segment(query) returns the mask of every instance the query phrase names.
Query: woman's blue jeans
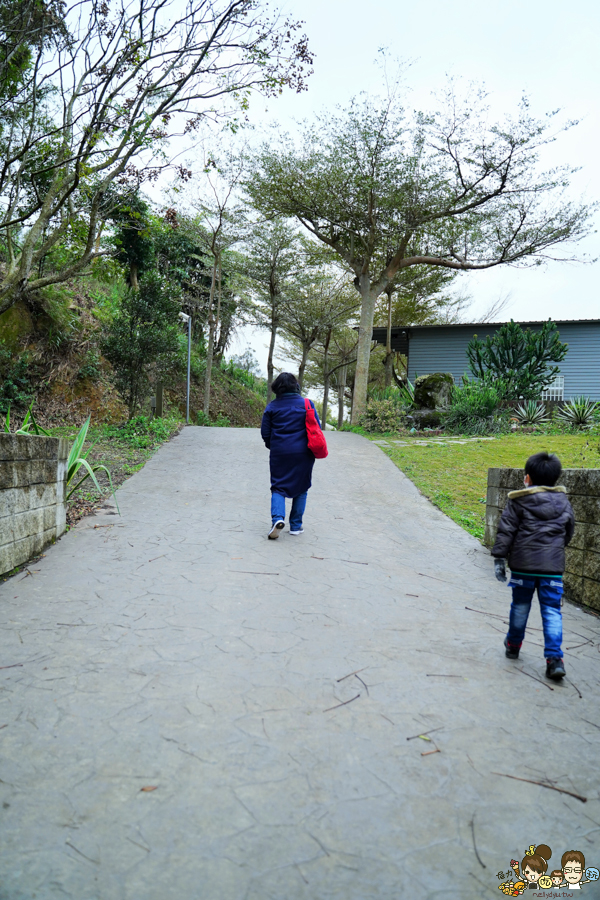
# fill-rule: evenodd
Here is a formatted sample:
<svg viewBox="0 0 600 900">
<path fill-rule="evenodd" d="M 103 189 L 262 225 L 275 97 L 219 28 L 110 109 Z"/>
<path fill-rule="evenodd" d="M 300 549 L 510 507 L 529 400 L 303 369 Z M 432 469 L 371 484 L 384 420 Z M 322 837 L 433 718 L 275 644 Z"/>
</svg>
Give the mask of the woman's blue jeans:
<svg viewBox="0 0 600 900">
<path fill-rule="evenodd" d="M 289 521 L 290 530 L 294 531 L 302 528 L 302 518 L 305 510 L 307 499 L 307 492 L 305 492 L 293 498 Z M 285 496 L 274 491 L 271 494 L 271 506 L 272 524 L 285 519 Z"/>
<path fill-rule="evenodd" d="M 513 598 L 510 613 L 507 643 L 520 648 L 523 639 L 534 593 L 537 588 L 543 627 L 546 658 L 562 658 L 562 624 L 561 601 L 563 590 L 562 578 L 534 576 L 513 573 L 508 585 L 512 588 Z"/>
</svg>

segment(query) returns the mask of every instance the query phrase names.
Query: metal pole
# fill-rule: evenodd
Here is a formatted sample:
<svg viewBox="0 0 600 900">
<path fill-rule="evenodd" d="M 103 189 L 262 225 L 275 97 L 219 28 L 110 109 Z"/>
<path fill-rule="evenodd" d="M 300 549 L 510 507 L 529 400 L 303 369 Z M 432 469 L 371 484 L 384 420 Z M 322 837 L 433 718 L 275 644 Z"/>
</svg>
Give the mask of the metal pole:
<svg viewBox="0 0 600 900">
<path fill-rule="evenodd" d="M 188 317 L 188 348 L 187 371 L 187 386 L 186 409 L 186 424 L 190 425 L 189 424 L 189 412 L 190 390 L 190 371 L 191 349 L 191 316 Z"/>
</svg>

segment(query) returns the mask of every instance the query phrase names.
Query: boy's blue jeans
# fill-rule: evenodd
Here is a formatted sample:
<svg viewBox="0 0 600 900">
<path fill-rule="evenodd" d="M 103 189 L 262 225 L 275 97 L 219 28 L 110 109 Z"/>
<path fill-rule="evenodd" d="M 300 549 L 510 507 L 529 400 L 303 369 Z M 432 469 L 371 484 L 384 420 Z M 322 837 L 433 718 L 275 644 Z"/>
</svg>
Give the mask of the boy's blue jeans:
<svg viewBox="0 0 600 900">
<path fill-rule="evenodd" d="M 289 521 L 290 530 L 294 531 L 302 529 L 302 518 L 305 510 L 307 499 L 307 492 L 305 492 L 293 498 Z M 271 495 L 271 506 L 272 524 L 285 519 L 285 496 L 277 492 L 273 491 Z"/>
<path fill-rule="evenodd" d="M 515 647 L 520 647 L 523 639 L 534 593 L 537 588 L 543 627 L 546 658 L 562 658 L 561 644 L 562 640 L 562 624 L 561 601 L 563 590 L 562 578 L 550 576 L 545 577 L 513 573 L 509 582 L 513 595 L 509 621 L 509 630 L 507 636 L 507 643 Z"/>
</svg>

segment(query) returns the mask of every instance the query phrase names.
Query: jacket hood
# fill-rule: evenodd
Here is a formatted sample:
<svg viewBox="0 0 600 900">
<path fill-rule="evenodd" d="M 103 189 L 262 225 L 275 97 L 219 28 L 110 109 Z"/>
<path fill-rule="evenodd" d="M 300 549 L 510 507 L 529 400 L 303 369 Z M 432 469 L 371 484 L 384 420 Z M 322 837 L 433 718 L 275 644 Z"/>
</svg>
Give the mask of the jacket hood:
<svg viewBox="0 0 600 900">
<path fill-rule="evenodd" d="M 535 486 L 510 492 L 507 497 L 512 500 L 516 500 L 527 507 L 530 512 L 538 518 L 544 520 L 549 520 L 557 518 L 563 513 L 569 502 L 566 493 L 566 488 L 561 485 L 552 487 L 544 486 Z"/>
</svg>

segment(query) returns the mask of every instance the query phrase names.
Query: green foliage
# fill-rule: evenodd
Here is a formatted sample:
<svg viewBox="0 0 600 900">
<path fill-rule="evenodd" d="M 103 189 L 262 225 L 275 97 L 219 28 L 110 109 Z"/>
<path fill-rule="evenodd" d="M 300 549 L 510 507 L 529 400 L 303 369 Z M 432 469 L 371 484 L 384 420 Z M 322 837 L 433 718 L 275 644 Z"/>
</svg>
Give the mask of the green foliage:
<svg viewBox="0 0 600 900">
<path fill-rule="evenodd" d="M 548 420 L 544 402 L 532 400 L 526 400 L 513 411 L 513 415 L 521 425 L 536 425 L 545 424 Z"/>
<path fill-rule="evenodd" d="M 100 356 L 97 350 L 93 349 L 89 349 L 86 353 L 77 374 L 77 378 L 83 380 L 88 379 L 88 378 L 93 380 L 98 378 L 100 371 Z"/>
<path fill-rule="evenodd" d="M 167 366 L 177 355 L 179 350 L 178 307 L 172 298 L 172 287 L 156 273 L 149 273 L 140 284 L 139 290 L 130 292 L 123 298 L 118 312 L 110 324 L 102 344 L 102 351 L 113 367 L 116 387 L 127 403 L 131 419 L 142 400 L 149 384 L 148 368 L 153 364 L 159 368 Z"/>
<path fill-rule="evenodd" d="M 520 399 L 539 399 L 542 391 L 553 381 L 560 371 L 559 367 L 551 364 L 562 362 L 568 351 L 568 345 L 560 342 L 557 327 L 552 321 L 545 322 L 538 333 L 525 329 L 512 320 L 500 328 L 493 336 L 489 336 L 482 342 L 475 335 L 466 347 L 470 370 L 476 379 L 495 386 L 502 400 L 512 401 Z"/>
<path fill-rule="evenodd" d="M 255 374 L 259 364 L 253 359 L 254 367 L 247 367 L 238 363 L 239 357 L 232 357 L 229 361 L 221 363 L 221 370 L 232 379 L 258 394 L 266 398 L 267 392 L 267 381 L 258 374 Z"/>
<path fill-rule="evenodd" d="M 209 426 L 212 424 L 209 417 L 203 410 L 197 412 L 197 425 L 202 426 Z"/>
<path fill-rule="evenodd" d="M 592 401 L 588 398 L 581 396 L 573 399 L 562 408 L 557 414 L 557 418 L 566 424 L 578 428 L 582 428 L 591 426 L 595 418 L 595 414 L 599 407 L 598 403 Z"/>
<path fill-rule="evenodd" d="M 508 430 L 508 413 L 499 411 L 500 395 L 496 388 L 484 383 L 465 380 L 462 386 L 456 386 L 452 389 L 450 403 L 443 417 L 443 421 L 447 430 L 457 433 L 470 434 L 489 434 Z"/>
<path fill-rule="evenodd" d="M 67 463 L 67 476 L 66 499 L 68 500 L 88 478 L 91 478 L 97 490 L 101 494 L 101 489 L 95 475 L 96 471 L 105 471 L 120 516 L 120 512 L 109 470 L 102 463 L 91 466 L 87 459 L 91 446 L 84 455 L 82 451 L 90 424 L 91 416 L 88 416 L 77 435 L 71 447 Z M 87 472 L 75 485 L 74 483 L 82 467 Z"/>
<path fill-rule="evenodd" d="M 20 408 L 27 407 L 33 400 L 33 387 L 30 380 L 29 365 L 27 354 L 22 354 L 15 358 L 6 346 L 0 345 L 0 413 L 7 413 L 12 405 Z"/>
<path fill-rule="evenodd" d="M 33 400 L 28 409 L 21 427 L 14 432 L 16 434 L 30 434 L 32 433 L 38 436 L 50 436 L 48 432 L 36 423 L 32 410 Z M 10 406 L 6 413 L 4 424 L 4 433 L 10 433 Z"/>
<path fill-rule="evenodd" d="M 376 399 L 368 401 L 366 413 L 362 416 L 359 424 L 368 432 L 377 433 L 384 433 L 397 431 L 400 425 L 400 413 L 397 404 L 391 399 L 387 399 L 377 400 Z"/>
<path fill-rule="evenodd" d="M 150 449 L 168 440 L 177 429 L 179 421 L 171 417 L 159 418 L 151 418 L 143 415 L 139 415 L 130 419 L 126 424 L 119 426 L 106 426 L 105 433 L 108 438 L 114 438 L 136 449 Z"/>
</svg>

